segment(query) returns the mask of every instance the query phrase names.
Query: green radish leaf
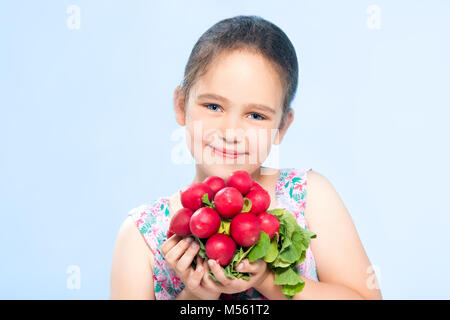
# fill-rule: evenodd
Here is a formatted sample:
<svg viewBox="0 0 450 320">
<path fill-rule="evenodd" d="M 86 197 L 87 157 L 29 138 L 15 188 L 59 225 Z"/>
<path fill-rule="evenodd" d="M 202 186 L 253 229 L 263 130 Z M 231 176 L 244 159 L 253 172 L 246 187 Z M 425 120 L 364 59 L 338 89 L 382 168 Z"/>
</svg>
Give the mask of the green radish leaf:
<svg viewBox="0 0 450 320">
<path fill-rule="evenodd" d="M 277 246 L 278 253 L 273 261 L 268 264 L 269 268 L 274 271 L 275 277 L 274 283 L 282 286 L 282 291 L 288 299 L 292 299 L 294 295 L 302 291 L 305 285 L 304 281 L 300 276 L 297 266 L 305 260 L 306 256 L 306 251 L 310 244 L 311 239 L 316 238 L 316 234 L 300 226 L 292 213 L 285 209 L 275 209 L 267 211 L 277 217 L 280 223 L 280 227 L 278 231 L 279 239 Z M 270 247 L 274 245 L 270 242 Z"/>
<path fill-rule="evenodd" d="M 235 267 L 240 261 L 244 255 L 244 252 L 242 247 L 240 245 L 239 248 L 233 257 L 231 262 L 226 266 L 232 265 L 230 266 L 234 269 Z"/>
<path fill-rule="evenodd" d="M 270 239 L 268 235 L 268 234 L 263 231 L 261 231 L 260 236 L 258 241 L 250 252 L 248 256 L 249 260 L 249 262 L 253 262 L 259 259 L 264 257 L 269 249 L 270 243 Z"/>
<path fill-rule="evenodd" d="M 250 199 L 244 197 L 244 202 L 243 207 L 241 211 L 241 213 L 246 212 L 250 212 L 252 205 L 252 203 Z"/>
<path fill-rule="evenodd" d="M 304 233 L 307 234 L 305 235 L 311 239 L 314 238 L 317 238 L 317 235 L 309 230 L 305 229 L 302 228 Z"/>
<path fill-rule="evenodd" d="M 296 247 L 297 249 L 301 254 L 307 250 L 310 245 L 311 238 L 315 238 L 317 236 L 316 235 L 308 230 L 304 229 L 299 226 L 297 226 L 292 236 L 292 242 Z"/>
<path fill-rule="evenodd" d="M 244 251 L 242 247 L 240 245 L 239 248 L 233 257 L 232 261 L 230 262 L 235 262 L 239 260 L 242 256 L 244 253 Z"/>
<path fill-rule="evenodd" d="M 289 238 L 287 238 L 283 236 L 283 238 L 281 242 L 281 245 L 280 252 L 284 251 L 286 248 L 292 245 L 293 245 L 291 239 Z"/>
<path fill-rule="evenodd" d="M 265 262 L 269 263 L 273 262 L 276 258 L 278 254 L 278 250 L 277 246 L 278 246 L 276 237 L 273 237 L 273 238 L 270 243 L 269 248 L 266 254 L 263 259 Z"/>
<path fill-rule="evenodd" d="M 197 237 L 194 235 L 192 235 L 192 236 L 196 242 L 200 245 L 200 249 L 199 249 L 198 254 L 202 259 L 208 258 L 206 254 L 205 245 L 202 241 L 202 240 Z M 195 262 L 195 259 L 194 260 Z"/>
<path fill-rule="evenodd" d="M 298 266 L 300 264 L 305 260 L 306 256 L 306 250 L 302 251 L 300 258 L 296 261 L 295 265 Z"/>
<path fill-rule="evenodd" d="M 298 224 L 293 214 L 288 211 L 289 210 L 283 209 L 271 209 L 273 210 L 268 210 L 267 212 L 272 214 L 277 217 L 280 222 L 280 229 L 282 225 L 283 225 L 285 229 L 284 235 L 288 238 L 292 238 L 291 237 L 296 225 L 298 225 Z"/>
<path fill-rule="evenodd" d="M 305 285 L 305 283 L 303 279 L 298 283 L 294 285 L 283 285 L 282 287 L 282 291 L 288 299 L 292 299 L 293 297 L 293 296 L 302 291 Z"/>
<path fill-rule="evenodd" d="M 235 271 L 235 266 L 246 256 L 251 249 L 253 247 L 250 247 L 247 251 L 243 251 L 242 247 L 239 247 L 239 248 L 233 257 L 231 262 L 227 265 L 224 267 L 222 267 L 226 276 L 233 279 L 236 278 L 240 278 L 248 280 L 252 276 L 248 273 L 241 273 L 236 270 Z"/>
<path fill-rule="evenodd" d="M 298 224 L 294 217 L 291 213 L 287 213 L 283 215 L 280 221 L 280 225 L 282 222 L 285 226 L 286 230 L 285 236 L 288 238 L 291 238 L 296 226 L 298 226 Z"/>
<path fill-rule="evenodd" d="M 233 279 L 237 278 L 241 278 L 246 280 L 250 279 L 251 275 L 248 273 L 240 273 L 234 270 L 230 267 L 228 267 L 229 265 L 225 266 L 227 267 L 222 267 L 222 271 L 223 270 L 225 275 L 230 278 Z M 214 281 L 219 282 L 220 282 L 214 275 L 212 271 L 210 269 L 209 274 Z"/>
<path fill-rule="evenodd" d="M 201 258 L 206 259 L 208 258 L 205 251 L 199 251 L 198 253 Z"/>
<path fill-rule="evenodd" d="M 229 268 L 226 273 L 227 276 L 233 279 L 234 278 L 240 278 L 246 280 L 250 279 L 251 276 L 250 273 L 244 272 L 246 273 L 243 273 L 239 272 L 232 268 Z"/>
<path fill-rule="evenodd" d="M 214 209 L 215 208 L 214 204 L 210 202 L 208 193 L 205 193 L 202 197 L 202 202 L 205 204 L 209 207 Z"/>
<path fill-rule="evenodd" d="M 234 267 L 234 262 L 241 259 L 245 254 L 247 253 L 242 250 L 242 247 L 240 247 L 240 251 L 239 249 L 235 255 L 234 255 L 232 260 L 229 264 L 225 266 L 221 266 L 222 270 L 223 270 L 225 275 L 231 279 L 240 278 L 247 280 L 252 276 L 248 273 L 241 273 L 235 270 Z M 214 281 L 219 282 L 219 280 L 215 277 L 213 272 L 210 269 L 209 274 Z"/>
<path fill-rule="evenodd" d="M 305 237 L 300 227 L 297 227 L 294 232 L 292 236 L 292 242 L 295 247 L 300 254 L 302 251 L 307 249 L 309 245 L 309 238 Z"/>
<path fill-rule="evenodd" d="M 267 211 L 267 212 L 272 214 L 278 217 L 282 216 L 283 215 L 285 211 L 286 211 L 288 210 L 281 208 L 277 208 L 279 209 L 272 209 Z"/>
<path fill-rule="evenodd" d="M 293 263 L 299 259 L 301 255 L 301 251 L 299 252 L 296 247 L 292 244 L 290 245 L 281 251 L 280 251 L 279 255 L 281 260 L 288 263 Z"/>
<path fill-rule="evenodd" d="M 272 266 L 278 268 L 283 268 L 288 267 L 292 264 L 288 262 L 285 262 L 281 259 L 279 255 L 278 255 L 276 259 L 275 259 L 273 263 L 272 261 Z"/>
<path fill-rule="evenodd" d="M 248 273 L 239 273 L 238 271 L 234 270 L 231 264 L 229 264 L 224 268 L 224 272 L 226 276 L 232 279 L 237 278 L 241 278 L 246 280 L 250 279 L 250 274 Z"/>
<path fill-rule="evenodd" d="M 228 265 L 224 268 L 224 272 L 226 276 L 233 279 L 234 277 L 235 279 L 235 277 L 228 266 Z"/>
<path fill-rule="evenodd" d="M 295 285 L 302 281 L 303 281 L 300 276 L 297 270 L 294 271 L 292 267 L 288 267 L 286 268 L 280 268 L 276 269 L 275 273 L 274 284 L 279 285 Z"/>
<path fill-rule="evenodd" d="M 233 269 L 234 268 L 248 255 L 255 246 L 257 244 L 255 244 L 250 247 L 244 252 L 242 247 L 240 247 L 240 251 L 242 252 L 236 259 L 233 265 Z M 233 262 L 234 258 L 232 261 Z"/>
</svg>

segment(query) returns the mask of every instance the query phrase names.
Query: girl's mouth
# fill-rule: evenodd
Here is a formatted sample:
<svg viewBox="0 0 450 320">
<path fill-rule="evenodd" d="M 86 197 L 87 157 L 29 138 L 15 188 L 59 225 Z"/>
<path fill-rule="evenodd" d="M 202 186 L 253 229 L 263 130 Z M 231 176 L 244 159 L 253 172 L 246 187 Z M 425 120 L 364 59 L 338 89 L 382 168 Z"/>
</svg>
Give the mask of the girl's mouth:
<svg viewBox="0 0 450 320">
<path fill-rule="evenodd" d="M 246 153 L 239 152 L 232 150 L 228 150 L 220 148 L 216 148 L 210 145 L 207 145 L 212 149 L 213 153 L 214 153 L 220 156 L 227 158 L 235 159 L 236 158 L 239 156 L 242 156 L 246 154 Z"/>
</svg>

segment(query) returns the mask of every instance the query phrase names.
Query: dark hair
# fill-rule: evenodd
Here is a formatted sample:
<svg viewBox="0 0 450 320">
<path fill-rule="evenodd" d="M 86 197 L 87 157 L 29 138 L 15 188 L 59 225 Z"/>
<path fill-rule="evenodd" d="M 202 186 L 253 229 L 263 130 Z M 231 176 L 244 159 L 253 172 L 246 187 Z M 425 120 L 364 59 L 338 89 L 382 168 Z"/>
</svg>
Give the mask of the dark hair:
<svg viewBox="0 0 450 320">
<path fill-rule="evenodd" d="M 274 24 L 258 16 L 251 15 L 249 16 L 240 15 L 234 17 L 225 19 L 218 22 L 204 32 L 194 46 L 189 57 L 185 70 L 182 88 L 186 100 L 188 100 L 190 91 L 197 79 L 206 72 L 208 67 L 215 57 L 224 51 L 230 51 L 238 49 L 247 49 L 261 54 L 272 62 L 278 72 L 285 87 L 284 97 L 282 106 L 283 110 L 282 121 L 290 109 L 291 103 L 295 96 L 298 83 L 298 63 L 296 53 L 294 47 L 284 32 Z"/>
</svg>

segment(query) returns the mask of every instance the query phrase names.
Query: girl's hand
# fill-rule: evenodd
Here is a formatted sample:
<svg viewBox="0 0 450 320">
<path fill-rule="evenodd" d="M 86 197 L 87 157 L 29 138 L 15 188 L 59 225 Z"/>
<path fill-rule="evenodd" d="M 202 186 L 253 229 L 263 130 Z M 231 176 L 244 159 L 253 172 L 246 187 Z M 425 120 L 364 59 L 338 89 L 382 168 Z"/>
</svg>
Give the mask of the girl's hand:
<svg viewBox="0 0 450 320">
<path fill-rule="evenodd" d="M 195 271 L 191 266 L 192 262 L 199 250 L 199 244 L 191 237 L 183 239 L 181 236 L 173 235 L 160 247 L 168 266 L 174 270 L 176 274 L 185 285 L 185 289 L 191 294 L 201 299 L 209 300 L 218 299 L 221 294 L 215 291 L 211 291 L 200 285 L 205 273 L 208 275 L 209 270 L 205 267 L 206 263 L 198 255 L 196 262 L 197 262 Z"/>
<path fill-rule="evenodd" d="M 214 291 L 232 294 L 244 291 L 250 288 L 255 287 L 262 283 L 271 272 L 267 267 L 267 264 L 261 258 L 251 263 L 245 258 L 235 269 L 240 272 L 247 272 L 251 274 L 251 276 L 249 280 L 238 278 L 232 279 L 226 276 L 221 266 L 215 261 L 209 258 L 208 262 L 214 275 L 220 283 L 216 282 L 209 276 L 208 272 L 205 272 L 207 277 L 212 283 L 207 284 L 209 288 Z M 205 279 L 204 275 L 202 283 Z M 238 267 L 242 264 L 241 268 Z"/>
</svg>

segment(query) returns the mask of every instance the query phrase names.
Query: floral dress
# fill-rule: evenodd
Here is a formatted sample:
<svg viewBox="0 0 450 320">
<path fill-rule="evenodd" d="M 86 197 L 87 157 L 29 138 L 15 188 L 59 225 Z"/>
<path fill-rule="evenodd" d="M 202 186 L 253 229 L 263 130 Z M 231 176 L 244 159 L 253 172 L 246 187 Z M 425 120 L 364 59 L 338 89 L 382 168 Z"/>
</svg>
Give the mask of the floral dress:
<svg viewBox="0 0 450 320">
<path fill-rule="evenodd" d="M 169 198 L 160 197 L 155 200 L 132 209 L 128 214 L 133 220 L 151 249 L 155 259 L 153 274 L 155 299 L 161 300 L 175 299 L 185 286 L 176 274 L 174 270 L 168 266 L 164 258 L 160 249 L 161 246 L 167 238 L 166 234 L 168 230 L 170 222 L 169 209 Z M 276 197 L 278 204 L 278 208 L 283 208 L 289 210 L 295 217 L 299 225 L 304 228 L 308 229 L 304 215 L 306 196 L 307 172 L 313 170 L 310 168 L 304 169 L 286 168 L 282 168 L 276 185 Z M 310 247 L 306 250 L 306 259 L 296 267 L 302 276 L 315 281 L 319 281 L 318 278 L 314 257 Z M 226 300 L 263 300 L 268 299 L 253 288 L 247 290 L 239 293 L 231 294 L 222 294 L 219 299 Z"/>
</svg>

